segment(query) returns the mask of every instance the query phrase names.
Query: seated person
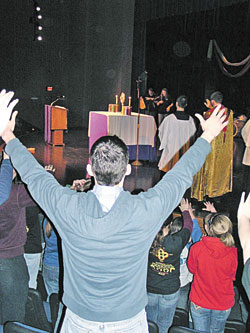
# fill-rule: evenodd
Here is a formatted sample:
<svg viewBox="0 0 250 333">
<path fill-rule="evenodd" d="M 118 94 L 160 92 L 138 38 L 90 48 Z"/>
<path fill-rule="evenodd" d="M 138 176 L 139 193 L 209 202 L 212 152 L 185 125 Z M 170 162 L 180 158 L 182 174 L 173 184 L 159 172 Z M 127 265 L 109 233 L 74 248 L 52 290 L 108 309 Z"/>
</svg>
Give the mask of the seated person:
<svg viewBox="0 0 250 333">
<path fill-rule="evenodd" d="M 144 113 L 148 115 L 150 115 L 154 117 L 156 116 L 156 105 L 154 101 L 155 101 L 156 95 L 153 89 L 154 88 L 149 88 L 146 94 L 143 96 L 146 108 Z"/>
<path fill-rule="evenodd" d="M 155 103 L 157 107 L 158 121 L 158 127 L 159 127 L 164 117 L 170 109 L 169 108 L 171 105 L 172 104 L 170 94 L 169 96 L 167 88 L 163 88 L 160 95 L 155 99 Z"/>
</svg>

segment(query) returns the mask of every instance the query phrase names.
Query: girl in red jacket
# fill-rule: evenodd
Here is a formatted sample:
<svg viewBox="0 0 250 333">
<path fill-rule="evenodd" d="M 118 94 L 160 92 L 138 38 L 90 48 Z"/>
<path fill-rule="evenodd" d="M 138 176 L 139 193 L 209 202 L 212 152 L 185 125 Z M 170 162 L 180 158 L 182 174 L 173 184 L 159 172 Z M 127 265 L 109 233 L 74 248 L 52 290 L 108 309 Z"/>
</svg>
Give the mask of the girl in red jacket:
<svg viewBox="0 0 250 333">
<path fill-rule="evenodd" d="M 188 260 L 188 267 L 190 271 L 194 276 L 190 294 L 191 306 L 191 313 L 194 325 L 194 329 L 209 332 L 224 332 L 225 323 L 234 304 L 234 298 L 233 281 L 235 277 L 237 266 L 237 250 L 234 246 L 234 240 L 232 236 L 232 223 L 228 217 L 221 214 L 209 214 L 205 219 L 205 229 L 208 236 L 204 237 L 198 242 L 191 247 Z"/>
</svg>

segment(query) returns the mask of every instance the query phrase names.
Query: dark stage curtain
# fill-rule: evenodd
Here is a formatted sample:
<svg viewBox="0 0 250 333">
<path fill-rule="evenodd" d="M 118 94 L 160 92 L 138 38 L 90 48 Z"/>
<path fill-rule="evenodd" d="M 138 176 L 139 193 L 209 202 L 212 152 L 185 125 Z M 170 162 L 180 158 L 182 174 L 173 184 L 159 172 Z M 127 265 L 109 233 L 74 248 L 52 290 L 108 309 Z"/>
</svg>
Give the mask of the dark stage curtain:
<svg viewBox="0 0 250 333">
<path fill-rule="evenodd" d="M 231 84 L 231 78 L 225 78 L 220 69 L 216 60 L 209 62 L 207 60 L 207 52 L 210 39 L 216 39 L 223 50 L 227 58 L 232 62 L 237 62 L 248 56 L 250 50 L 244 50 L 244 46 L 249 44 L 249 27 L 250 2 L 243 0 L 195 0 L 191 1 L 179 0 L 144 0 L 146 1 L 135 0 L 133 57 L 132 74 L 132 95 L 136 98 L 136 80 L 143 70 L 148 70 L 148 86 L 152 86 L 156 90 L 165 87 L 164 81 L 168 86 L 170 80 L 175 94 L 182 90 L 183 82 L 182 70 L 187 68 L 185 62 L 190 61 L 188 68 L 189 75 L 184 79 L 190 81 L 190 88 L 186 83 L 187 93 L 192 90 L 196 90 L 196 95 L 200 95 L 201 99 L 198 108 L 203 107 L 203 99 L 209 95 L 212 90 L 220 88 L 221 85 L 230 96 L 235 96 L 228 101 L 231 107 L 243 108 L 243 100 L 241 107 L 236 105 L 240 99 L 237 90 L 239 86 L 242 93 L 247 82 L 238 80 Z M 230 39 L 222 32 L 221 28 L 224 24 L 224 31 L 230 30 L 233 23 L 226 17 L 224 12 L 231 10 L 230 8 L 244 7 L 240 23 L 235 28 L 238 38 L 238 43 L 235 35 Z M 174 50 L 172 46 L 163 39 L 170 38 L 173 45 L 179 41 L 187 41 L 191 49 L 189 57 L 193 57 L 191 60 L 186 57 L 178 57 L 177 53 L 182 50 L 178 49 Z M 154 33 L 158 28 L 158 34 L 164 34 L 162 43 L 153 43 Z M 151 58 L 158 62 L 158 72 L 150 65 L 148 59 Z M 167 24 L 171 24 L 175 20 L 177 23 L 177 29 L 172 31 Z M 159 52 L 163 54 L 162 60 L 156 59 Z M 171 48 L 171 58 L 167 52 L 167 47 Z M 244 78 L 249 77 L 249 72 Z M 206 82 L 202 87 L 205 78 Z M 183 42 L 181 48 L 184 49 Z"/>
</svg>

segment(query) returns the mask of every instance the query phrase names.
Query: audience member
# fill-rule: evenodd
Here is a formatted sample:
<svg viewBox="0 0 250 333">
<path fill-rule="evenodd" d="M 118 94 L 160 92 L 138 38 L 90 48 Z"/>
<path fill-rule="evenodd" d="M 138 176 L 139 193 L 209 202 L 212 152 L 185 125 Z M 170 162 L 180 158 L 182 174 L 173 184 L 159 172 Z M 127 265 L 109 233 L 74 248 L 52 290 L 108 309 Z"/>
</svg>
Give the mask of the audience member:
<svg viewBox="0 0 250 333">
<path fill-rule="evenodd" d="M 171 114 L 164 119 L 161 124 L 159 128 L 159 133 L 160 145 L 159 150 L 163 150 L 160 160 L 158 165 L 159 169 L 165 172 L 169 171 L 178 161 L 183 154 L 187 151 L 190 146 L 193 137 L 196 131 L 196 127 L 193 118 L 186 113 L 185 109 L 187 105 L 187 97 L 183 95 L 178 97 L 176 101 L 176 105 L 177 111 Z"/>
<path fill-rule="evenodd" d="M 43 267 L 42 272 L 45 288 L 47 292 L 47 300 L 49 300 L 49 296 L 53 293 L 59 293 L 59 268 L 58 245 L 58 236 L 54 229 L 54 228 L 46 217 L 43 222 L 43 229 L 45 242 L 45 246 L 43 260 Z"/>
<path fill-rule="evenodd" d="M 237 266 L 237 250 L 234 246 L 234 240 L 232 234 L 232 223 L 228 217 L 224 215 L 216 213 L 209 213 L 205 219 L 205 229 L 208 236 L 204 237 L 198 242 L 193 245 L 190 249 L 188 261 L 188 267 L 190 271 L 194 276 L 193 282 L 191 286 L 190 298 L 191 302 L 191 313 L 194 329 L 207 332 L 224 332 L 225 324 L 235 301 L 234 297 L 233 280 L 234 282 Z"/>
<path fill-rule="evenodd" d="M 171 98 L 168 92 L 167 88 L 163 88 L 160 95 L 159 96 L 155 98 L 155 103 L 157 107 L 158 123 L 158 127 L 159 127 L 163 119 L 167 114 L 170 110 L 171 106 L 173 105 L 171 102 Z"/>
<path fill-rule="evenodd" d="M 182 199 L 180 206 L 183 216 L 174 218 L 170 225 L 169 222 L 163 224 L 162 228 L 156 237 L 149 252 L 148 272 L 147 279 L 148 303 L 146 310 L 148 319 L 154 322 L 158 325 L 160 333 L 167 332 L 172 323 L 176 307 L 180 293 L 180 256 L 183 249 L 188 242 L 192 232 L 193 224 L 189 211 L 189 204 L 187 200 Z"/>
<path fill-rule="evenodd" d="M 245 193 L 242 193 L 242 194 L 238 210 L 238 232 L 241 244 L 243 250 L 244 270 L 243 268 L 242 283 L 243 285 L 247 294 L 249 300 L 250 302 L 250 195 L 249 193 L 245 202 Z"/>
<path fill-rule="evenodd" d="M 8 198 L 6 197 L 6 193 L 1 193 L 0 198 L 2 203 L 0 207 L 0 324 L 2 325 L 8 321 L 24 321 L 25 309 L 28 293 L 28 286 L 29 276 L 24 256 L 24 245 L 26 241 L 25 207 L 30 204 L 34 204 L 27 192 L 23 184 L 12 183 L 11 190 Z M 6 168 L 11 169 L 13 178 L 15 174 L 6 155 L 1 165 L 1 176 L 7 171 Z M 2 187 L 6 186 L 6 189 L 10 187 L 12 180 L 9 176 L 9 171 L 8 173 L 8 177 L 0 179 Z M 2 171 L 2 165 L 4 166 Z"/>
<path fill-rule="evenodd" d="M 233 111 L 225 107 L 221 104 L 223 100 L 223 96 L 221 92 L 217 91 L 212 93 L 210 97 L 211 102 L 207 100 L 208 101 L 204 104 L 210 109 L 204 113 L 204 118 L 207 119 L 212 115 L 215 109 L 219 108 L 220 110 L 224 109 L 224 115 L 228 121 L 228 125 L 223 130 L 211 144 L 211 152 L 208 156 L 205 163 L 202 168 L 194 177 L 191 189 L 191 197 L 197 199 L 198 201 L 202 201 L 208 197 L 211 198 L 218 197 L 232 191 L 233 160 Z"/>
<path fill-rule="evenodd" d="M 36 205 L 34 206 L 26 207 L 25 212 L 26 227 L 27 235 L 27 239 L 24 248 L 24 257 L 28 268 L 29 276 L 29 288 L 37 289 L 37 278 L 41 261 L 42 252 L 41 233 L 41 228 L 39 216 L 41 212 L 40 208 Z"/>
<path fill-rule="evenodd" d="M 42 252 L 43 248 L 42 243 L 42 233 L 41 216 L 42 212 L 40 208 L 33 201 L 33 206 L 26 207 L 25 212 L 26 225 L 27 235 L 27 239 L 24 248 L 24 257 L 28 268 L 29 276 L 29 288 L 37 289 L 37 278 L 40 266 L 41 266 Z M 52 170 L 51 165 L 46 165 L 44 169 L 52 173 L 56 170 Z M 16 180 L 21 183 L 21 180 Z"/>
<path fill-rule="evenodd" d="M 189 270 L 187 266 L 187 262 L 190 246 L 198 241 L 199 241 L 202 236 L 202 232 L 197 220 L 194 215 L 191 203 L 189 203 L 188 206 L 188 210 L 193 222 L 193 230 L 190 238 L 189 241 L 184 248 L 181 253 L 180 260 L 180 296 L 177 304 L 177 308 L 181 308 L 187 310 L 188 306 L 187 307 L 188 302 L 190 289 L 191 287 L 191 283 L 193 279 L 193 275 L 189 272 Z"/>
<path fill-rule="evenodd" d="M 193 176 L 203 164 L 210 149 L 210 143 L 227 124 L 222 112 L 216 112 L 206 121 L 198 114 L 204 132 L 194 145 L 190 148 L 174 168 L 165 175 L 157 185 L 147 191 L 137 195 L 133 195 L 123 190 L 124 177 L 130 173 L 131 168 L 128 162 L 128 150 L 126 146 L 119 138 L 110 136 L 99 138 L 91 148 L 90 163 L 87 167 L 88 174 L 94 177 L 96 185 L 93 190 L 86 193 L 77 193 L 58 184 L 55 178 L 46 172 L 14 135 L 12 129 L 14 118 L 8 123 L 5 114 L 10 115 L 13 108 L 14 102 L 10 103 L 14 93 L 2 91 L 0 95 L 0 123 L 5 123 L 0 134 L 6 143 L 6 151 L 10 156 L 13 164 L 27 184 L 31 194 L 54 224 L 62 239 L 64 262 L 64 290 L 63 301 L 67 308 L 61 332 L 76 332 L 84 329 L 89 330 L 101 326 L 104 332 L 110 332 L 110 328 L 144 333 L 148 331 L 147 326 L 146 314 L 144 308 L 147 303 L 146 284 L 146 276 L 148 252 L 155 236 L 165 220 L 178 204 L 187 188 L 191 185 Z"/>
</svg>

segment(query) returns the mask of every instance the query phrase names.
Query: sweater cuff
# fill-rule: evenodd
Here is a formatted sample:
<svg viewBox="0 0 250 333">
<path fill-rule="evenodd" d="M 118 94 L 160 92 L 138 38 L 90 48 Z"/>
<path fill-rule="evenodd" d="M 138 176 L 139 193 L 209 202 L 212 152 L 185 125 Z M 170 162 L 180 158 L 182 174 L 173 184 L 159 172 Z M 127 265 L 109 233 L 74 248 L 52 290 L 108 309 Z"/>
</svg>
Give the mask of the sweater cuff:
<svg viewBox="0 0 250 333">
<path fill-rule="evenodd" d="M 13 139 L 6 145 L 5 150 L 8 155 L 11 156 L 11 154 L 13 151 L 13 150 L 17 144 L 21 144 L 22 143 L 18 140 L 20 139 L 15 138 Z"/>
<path fill-rule="evenodd" d="M 206 140 L 200 137 L 196 140 L 195 144 L 196 142 L 196 145 L 200 146 L 207 155 L 211 152 L 211 147 L 210 143 Z"/>
</svg>

